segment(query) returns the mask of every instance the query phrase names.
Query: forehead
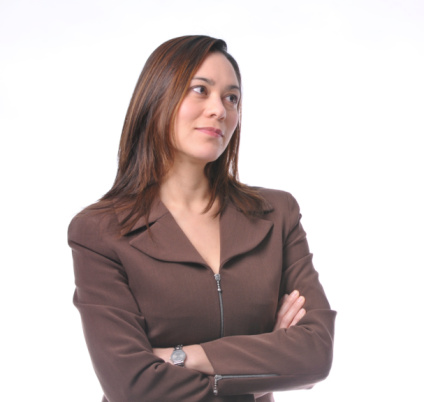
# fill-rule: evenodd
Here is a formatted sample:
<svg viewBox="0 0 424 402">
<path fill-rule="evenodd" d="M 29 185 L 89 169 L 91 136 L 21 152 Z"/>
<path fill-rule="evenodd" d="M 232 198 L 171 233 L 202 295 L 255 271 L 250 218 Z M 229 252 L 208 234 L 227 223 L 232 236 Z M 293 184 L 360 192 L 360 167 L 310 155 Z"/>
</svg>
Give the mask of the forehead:
<svg viewBox="0 0 424 402">
<path fill-rule="evenodd" d="M 238 79 L 234 69 L 230 61 L 221 53 L 212 53 L 208 55 L 195 73 L 194 78 L 198 77 L 205 78 L 218 82 L 218 81 L 226 85 L 239 85 Z"/>
</svg>

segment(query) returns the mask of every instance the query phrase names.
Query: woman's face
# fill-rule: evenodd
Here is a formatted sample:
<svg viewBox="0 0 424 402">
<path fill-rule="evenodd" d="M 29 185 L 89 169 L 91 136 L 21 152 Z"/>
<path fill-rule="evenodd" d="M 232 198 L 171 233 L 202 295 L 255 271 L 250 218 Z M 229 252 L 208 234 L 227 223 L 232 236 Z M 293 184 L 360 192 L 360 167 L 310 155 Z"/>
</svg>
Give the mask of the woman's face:
<svg viewBox="0 0 424 402">
<path fill-rule="evenodd" d="M 204 165 L 217 159 L 225 150 L 233 134 L 239 119 L 238 105 L 241 94 L 238 80 L 232 65 L 222 53 L 211 53 L 204 61 L 193 77 L 189 89 L 178 110 L 175 121 L 174 145 L 175 149 L 175 162 L 188 161 L 192 163 L 199 163 Z"/>
</svg>

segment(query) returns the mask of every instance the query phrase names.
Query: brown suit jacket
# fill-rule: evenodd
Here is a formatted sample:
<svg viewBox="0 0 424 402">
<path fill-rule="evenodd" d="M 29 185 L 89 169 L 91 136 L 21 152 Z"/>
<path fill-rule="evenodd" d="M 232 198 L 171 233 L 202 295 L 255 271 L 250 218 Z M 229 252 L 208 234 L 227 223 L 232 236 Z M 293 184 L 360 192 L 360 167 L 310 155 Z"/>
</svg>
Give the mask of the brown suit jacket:
<svg viewBox="0 0 424 402">
<path fill-rule="evenodd" d="M 260 218 L 248 218 L 229 203 L 220 217 L 221 245 L 220 279 L 216 277 L 189 241 L 161 201 L 154 205 L 149 220 L 151 234 L 146 229 L 144 220 L 140 220 L 127 236 L 119 236 L 119 214 L 100 214 L 85 210 L 72 220 L 69 229 L 69 243 L 73 251 L 76 287 L 74 302 L 81 314 L 85 336 L 96 373 L 104 390 L 104 401 L 114 402 L 147 401 L 163 402 L 234 401 L 255 401 L 253 394 L 306 387 L 325 378 L 331 368 L 335 312 L 331 310 L 313 265 L 304 230 L 301 225 L 298 204 L 288 192 L 262 189 L 262 193 L 273 208 Z M 152 354 L 152 347 L 171 347 L 180 344 L 201 344 L 218 375 L 210 376 L 165 362 Z M 296 288 L 305 296 L 307 313 L 297 326 L 272 332 L 280 298 Z M 257 400 L 272 401 L 272 393 Z"/>
</svg>

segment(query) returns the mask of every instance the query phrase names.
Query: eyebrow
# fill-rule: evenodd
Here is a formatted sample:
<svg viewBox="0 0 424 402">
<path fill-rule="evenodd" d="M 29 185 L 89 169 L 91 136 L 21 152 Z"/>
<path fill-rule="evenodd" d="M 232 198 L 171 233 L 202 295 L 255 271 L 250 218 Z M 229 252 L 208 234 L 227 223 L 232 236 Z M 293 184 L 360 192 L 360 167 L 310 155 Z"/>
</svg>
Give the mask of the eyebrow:
<svg viewBox="0 0 424 402">
<path fill-rule="evenodd" d="M 216 84 L 216 83 L 214 80 L 203 77 L 196 77 L 198 76 L 194 77 L 193 76 L 192 80 L 199 80 L 203 81 L 212 86 Z M 225 88 L 227 89 L 235 89 L 241 92 L 241 90 L 239 86 L 237 85 L 230 85 Z"/>
</svg>

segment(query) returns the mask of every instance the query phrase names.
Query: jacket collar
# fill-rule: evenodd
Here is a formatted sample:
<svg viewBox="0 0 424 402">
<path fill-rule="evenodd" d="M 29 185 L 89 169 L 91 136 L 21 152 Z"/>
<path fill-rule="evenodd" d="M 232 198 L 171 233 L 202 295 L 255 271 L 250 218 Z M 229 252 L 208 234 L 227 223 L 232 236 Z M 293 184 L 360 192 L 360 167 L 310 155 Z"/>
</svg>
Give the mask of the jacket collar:
<svg viewBox="0 0 424 402">
<path fill-rule="evenodd" d="M 146 227 L 144 217 L 137 221 L 128 235 L 134 234 L 134 238 L 129 241 L 130 245 L 147 255 L 158 260 L 173 262 L 202 264 L 200 265 L 208 266 L 204 260 L 189 240 L 162 201 L 158 200 L 153 205 L 149 216 L 150 234 L 147 229 L 138 234 L 133 232 Z M 220 237 L 221 247 L 220 266 L 235 257 L 253 250 L 262 242 L 274 226 L 271 221 L 255 217 L 247 217 L 229 201 L 220 217 Z"/>
</svg>

